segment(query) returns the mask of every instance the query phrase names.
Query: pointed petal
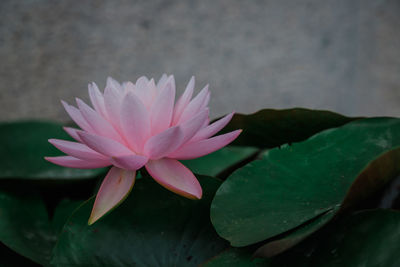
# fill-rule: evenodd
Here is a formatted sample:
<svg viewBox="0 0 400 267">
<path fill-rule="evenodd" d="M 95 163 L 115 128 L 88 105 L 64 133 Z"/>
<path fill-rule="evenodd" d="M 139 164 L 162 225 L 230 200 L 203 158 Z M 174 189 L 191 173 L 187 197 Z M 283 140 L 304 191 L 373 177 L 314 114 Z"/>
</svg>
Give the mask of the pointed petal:
<svg viewBox="0 0 400 267">
<path fill-rule="evenodd" d="M 158 90 L 156 85 L 154 79 L 151 79 L 148 84 L 148 89 L 150 92 L 151 99 L 149 105 L 148 104 L 147 108 L 150 109 L 155 100 L 156 97 L 158 93 Z"/>
<path fill-rule="evenodd" d="M 168 78 L 167 83 L 168 83 L 170 82 L 172 87 L 175 93 L 176 89 L 176 86 L 175 79 L 173 75 L 170 75 Z"/>
<path fill-rule="evenodd" d="M 132 90 L 132 93 L 135 89 L 135 85 L 132 82 L 128 81 L 129 82 L 124 82 L 122 86 L 124 90 L 125 93 L 131 92 Z"/>
<path fill-rule="evenodd" d="M 174 152 L 167 156 L 169 157 L 182 160 L 191 159 L 197 158 L 208 154 L 213 152 L 227 145 L 233 141 L 240 134 L 242 130 L 237 130 L 235 131 L 196 142 L 186 144 Z"/>
<path fill-rule="evenodd" d="M 136 96 L 140 99 L 145 106 L 148 106 L 151 100 L 151 93 L 148 87 L 148 85 L 149 81 L 147 77 L 143 76 L 136 81 L 135 88 L 135 92 Z"/>
<path fill-rule="evenodd" d="M 169 190 L 185 197 L 193 199 L 200 199 L 202 196 L 202 189 L 198 181 L 191 171 L 177 160 L 166 158 L 162 158 L 164 159 L 150 161 L 145 165 L 146 169 L 153 178 L 160 184 Z"/>
<path fill-rule="evenodd" d="M 64 130 L 74 139 L 79 142 L 83 142 L 82 141 L 79 136 L 78 133 L 80 130 L 74 128 L 68 127 L 63 127 Z"/>
<path fill-rule="evenodd" d="M 190 141 L 191 142 L 195 142 L 201 140 L 206 139 L 216 134 L 217 133 L 227 125 L 232 118 L 234 114 L 235 113 L 230 113 L 224 117 L 208 126 L 199 130 L 196 134 Z"/>
<path fill-rule="evenodd" d="M 121 109 L 121 127 L 124 134 L 129 144 L 133 148 L 135 152 L 141 152 L 143 148 L 145 142 L 150 135 L 150 116 L 146 108 L 141 101 L 133 92 L 129 92 L 124 98 Z"/>
<path fill-rule="evenodd" d="M 201 128 L 203 128 L 209 125 L 210 121 L 210 120 L 209 116 L 204 122 Z"/>
<path fill-rule="evenodd" d="M 71 106 L 64 101 L 61 101 L 65 109 L 74 122 L 82 129 L 89 132 L 93 132 L 93 130 L 86 120 L 85 120 L 80 111 L 76 108 L 72 106 Z"/>
<path fill-rule="evenodd" d="M 124 156 L 114 157 L 111 158 L 111 162 L 113 165 L 122 169 L 128 170 L 135 171 L 139 169 L 145 165 L 147 163 L 148 159 L 147 157 L 139 155 L 128 155 Z"/>
<path fill-rule="evenodd" d="M 202 104 L 199 109 L 200 110 L 201 110 L 207 107 L 209 103 L 210 99 L 210 95 L 211 95 L 210 91 L 208 91 L 206 96 Z"/>
<path fill-rule="evenodd" d="M 162 91 L 167 84 L 168 82 L 172 82 L 172 85 L 174 89 L 176 88 L 175 85 L 175 80 L 173 75 L 169 75 L 169 76 L 165 74 L 163 74 L 163 75 L 157 84 L 158 91 Z"/>
<path fill-rule="evenodd" d="M 122 88 L 119 82 L 111 77 L 107 77 L 107 79 L 106 83 L 107 87 L 111 87 L 121 92 L 122 90 Z"/>
<path fill-rule="evenodd" d="M 104 98 L 97 85 L 94 82 L 88 85 L 89 96 L 93 106 L 97 113 L 99 113 L 103 118 L 107 119 L 107 115 L 104 104 Z"/>
<path fill-rule="evenodd" d="M 203 105 L 205 101 L 209 98 L 208 93 L 208 85 L 202 89 L 194 99 L 187 105 L 182 114 L 180 118 L 178 123 L 181 123 L 189 119 L 199 112 L 199 110 L 205 105 Z"/>
<path fill-rule="evenodd" d="M 144 149 L 144 154 L 148 156 L 149 158 L 154 159 L 158 159 L 163 157 L 167 155 L 171 152 L 176 150 L 182 143 L 184 136 L 182 131 L 179 126 L 175 126 L 164 131 L 150 138 L 146 143 Z"/>
<path fill-rule="evenodd" d="M 165 130 L 170 126 L 172 118 L 175 98 L 175 89 L 172 84 L 172 80 L 170 77 L 166 85 L 160 92 L 157 96 L 152 106 L 151 113 L 151 135 L 155 135 Z"/>
<path fill-rule="evenodd" d="M 88 224 L 90 225 L 92 224 L 121 203 L 127 197 L 131 190 L 134 184 L 136 175 L 135 171 L 128 171 L 120 169 L 116 167 L 112 167 L 103 181 L 97 194 L 95 202 L 89 219 Z"/>
<path fill-rule="evenodd" d="M 173 120 L 173 125 L 176 125 L 178 122 L 184 110 L 189 103 L 193 94 L 195 84 L 195 80 L 194 76 L 192 76 L 184 92 L 178 100 L 176 104 L 174 109 Z"/>
<path fill-rule="evenodd" d="M 103 136 L 108 138 L 113 139 L 121 143 L 125 143 L 121 137 L 111 124 L 102 117 L 95 111 L 82 101 L 81 99 L 77 98 L 76 100 L 80 111 L 82 115 L 86 120 L 97 135 Z"/>
<path fill-rule="evenodd" d="M 53 145 L 63 152 L 73 157 L 85 160 L 96 160 L 98 159 L 107 161 L 109 159 L 108 158 L 101 154 L 91 149 L 87 146 L 83 144 L 75 142 L 68 141 L 56 139 L 49 139 L 48 141 Z"/>
<path fill-rule="evenodd" d="M 168 77 L 165 73 L 163 74 L 162 75 L 157 84 L 157 87 L 160 89 L 164 84 L 167 80 L 168 78 Z"/>
<path fill-rule="evenodd" d="M 105 167 L 111 165 L 111 163 L 107 160 L 97 160 L 91 161 L 87 160 L 83 160 L 69 156 L 60 156 L 56 157 L 45 157 L 46 160 L 53 163 L 54 164 L 66 167 L 72 168 L 87 169 L 100 168 Z"/>
<path fill-rule="evenodd" d="M 87 146 L 96 151 L 102 154 L 110 157 L 117 156 L 133 154 L 133 152 L 125 146 L 118 142 L 114 140 L 104 137 L 93 134 L 91 134 L 81 131 L 83 132 L 78 132 L 79 135 L 82 140 Z"/>
<path fill-rule="evenodd" d="M 182 144 L 184 144 L 192 138 L 199 130 L 203 126 L 205 121 L 208 121 L 209 111 L 208 107 L 202 111 L 191 119 L 181 124 L 180 125 L 181 128 L 184 134 L 184 138 L 182 142 Z"/>
<path fill-rule="evenodd" d="M 123 94 L 122 90 L 120 90 L 118 82 L 109 77 L 107 80 L 107 83 L 104 94 L 104 99 L 105 109 L 107 113 L 109 121 L 118 129 L 119 129 L 119 121 L 120 107 L 123 95 Z"/>
</svg>

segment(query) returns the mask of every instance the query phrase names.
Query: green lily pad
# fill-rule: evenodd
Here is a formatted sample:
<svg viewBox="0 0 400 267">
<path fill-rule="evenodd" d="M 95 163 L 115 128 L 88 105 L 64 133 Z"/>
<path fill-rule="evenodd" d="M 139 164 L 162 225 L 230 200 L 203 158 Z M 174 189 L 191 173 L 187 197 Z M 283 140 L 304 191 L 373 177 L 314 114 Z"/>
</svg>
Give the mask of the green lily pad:
<svg viewBox="0 0 400 267">
<path fill-rule="evenodd" d="M 24 194 L 14 194 L 6 192 L 0 192 L 0 241 L 13 250 L 22 255 L 42 265 L 49 261 L 52 248 L 55 242 L 55 237 L 52 231 L 47 212 L 44 203 L 39 197 L 31 196 Z"/>
<path fill-rule="evenodd" d="M 233 118 L 227 126 L 221 132 L 224 133 L 238 129 L 244 130 L 236 140 L 231 145 L 252 146 L 263 148 L 273 148 L 288 143 L 297 142 L 302 141 L 315 134 L 326 129 L 338 127 L 360 118 L 352 118 L 328 111 L 304 109 L 302 108 L 294 108 L 292 109 L 277 110 L 271 109 L 264 109 L 252 114 L 235 114 Z"/>
<path fill-rule="evenodd" d="M 59 156 L 64 154 L 48 143 L 48 139 L 53 138 L 68 140 L 72 140 L 63 130 L 61 125 L 52 122 L 30 121 L 23 122 L 9 122 L 0 124 L 0 157 L 1 161 L 0 168 L 0 178 L 48 179 L 64 179 L 68 180 L 73 179 L 93 178 L 105 172 L 105 169 L 98 169 L 86 170 L 66 168 L 58 166 L 44 160 L 44 156 Z"/>
<path fill-rule="evenodd" d="M 77 205 L 76 201 L 61 202 L 57 207 L 54 218 L 50 220 L 45 204 L 39 196 L 25 190 L 21 189 L 21 192 L 16 193 L 0 191 L 0 241 L 6 246 L 17 253 L 41 265 L 48 265 L 50 260 L 51 254 L 57 239 L 57 234 L 64 224 L 70 214 Z"/>
<path fill-rule="evenodd" d="M 333 209 L 329 211 L 314 218 L 297 228 L 272 241 L 268 242 L 256 250 L 253 256 L 262 257 L 272 257 L 281 253 L 301 242 L 313 233 L 320 229 L 330 221 L 334 216 L 337 209 Z"/>
<path fill-rule="evenodd" d="M 269 242 L 259 248 L 255 253 L 256 256 L 265 257 L 271 257 L 283 252 L 293 246 L 305 239 L 314 232 L 321 228 L 331 220 L 335 214 L 357 207 L 364 201 L 373 195 L 387 184 L 388 180 L 395 178 L 400 171 L 400 149 L 395 149 L 383 154 L 373 161 L 369 163 L 367 167 L 360 173 L 349 189 L 340 207 L 337 207 L 321 215 L 302 225 L 293 231 L 284 234 L 279 238 Z"/>
<path fill-rule="evenodd" d="M 215 177 L 222 173 L 233 166 L 242 162 L 250 158 L 256 154 L 260 150 L 255 147 L 239 147 L 229 146 L 223 148 L 208 155 L 195 159 L 191 160 L 187 160 L 181 161 L 182 163 L 195 173 L 203 175 L 207 175 Z"/>
<path fill-rule="evenodd" d="M 83 201 L 78 200 L 64 199 L 58 204 L 53 217 L 51 221 L 52 227 L 57 235 L 60 233 L 64 226 L 65 222 L 67 222 L 69 218 L 77 208 L 81 206 L 83 203 Z"/>
<path fill-rule="evenodd" d="M 249 267 L 264 266 L 268 266 L 267 259 L 252 259 L 252 253 L 250 249 L 240 248 L 229 248 L 212 258 L 205 262 L 201 267 Z"/>
<path fill-rule="evenodd" d="M 361 266 L 365 267 L 380 266 L 391 267 L 400 266 L 400 260 L 398 252 L 400 251 L 400 212 L 389 210 L 372 210 L 359 212 L 345 218 L 308 242 L 290 252 L 291 257 L 295 258 L 303 264 L 297 266 Z M 278 266 L 283 266 L 279 263 L 287 263 L 287 258 L 282 256 L 273 261 Z"/>
<path fill-rule="evenodd" d="M 400 212 L 389 210 L 370 210 L 356 213 L 344 218 L 337 223 L 332 225 L 323 231 L 315 235 L 310 239 L 279 256 L 269 259 L 265 259 L 253 258 L 251 250 L 245 249 L 232 248 L 225 251 L 207 261 L 203 266 L 206 267 L 228 267 L 232 266 L 249 267 L 287 267 L 295 266 L 304 267 L 318 267 L 323 266 L 332 267 L 341 266 L 364 267 L 373 267 L 378 266 L 393 267 L 400 266 L 400 258 L 397 256 L 400 249 Z"/>
<path fill-rule="evenodd" d="M 93 203 L 93 198 L 75 212 L 63 229 L 53 255 L 52 264 L 56 266 L 196 266 L 227 247 L 227 242 L 218 237 L 209 220 L 209 207 L 213 196 L 220 183 L 217 179 L 203 176 L 197 176 L 202 184 L 204 194 L 202 200 L 190 200 L 167 191 L 147 176 L 137 181 L 130 195 L 120 206 L 91 226 L 87 223 Z"/>
<path fill-rule="evenodd" d="M 400 164 L 399 149 L 388 156 L 382 155 L 400 146 L 400 120 L 391 118 L 376 118 L 356 121 L 339 128 L 325 131 L 316 135 L 304 142 L 285 146 L 267 151 L 262 159 L 251 162 L 231 175 L 222 185 L 217 192 L 211 207 L 211 220 L 219 235 L 230 241 L 233 246 L 244 246 L 262 241 L 292 229 L 323 213 L 333 210 L 338 210 L 341 205 L 348 207 L 383 185 L 399 172 Z M 355 180 L 354 187 L 350 188 Z"/>
</svg>

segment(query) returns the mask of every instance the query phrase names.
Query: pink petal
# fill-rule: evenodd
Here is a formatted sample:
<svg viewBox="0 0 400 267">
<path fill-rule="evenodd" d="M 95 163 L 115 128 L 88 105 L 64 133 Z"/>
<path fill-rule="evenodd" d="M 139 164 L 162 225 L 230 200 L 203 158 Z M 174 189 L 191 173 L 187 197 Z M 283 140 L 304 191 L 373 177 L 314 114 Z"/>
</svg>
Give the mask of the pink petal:
<svg viewBox="0 0 400 267">
<path fill-rule="evenodd" d="M 82 129 L 89 132 L 92 132 L 93 130 L 91 127 L 84 118 L 81 113 L 78 109 L 72 106 L 71 106 L 64 101 L 61 101 L 65 109 L 74 122 Z"/>
<path fill-rule="evenodd" d="M 128 170 L 135 171 L 139 169 L 145 165 L 147 163 L 148 159 L 147 157 L 139 155 L 128 155 L 124 156 L 114 157 L 111 158 L 111 162 L 113 165 L 122 169 Z"/>
<path fill-rule="evenodd" d="M 135 90 L 135 86 L 132 82 L 128 81 L 129 82 L 124 82 L 122 86 L 124 89 L 125 93 L 127 93 L 131 91 L 133 92 Z"/>
<path fill-rule="evenodd" d="M 173 119 L 173 123 L 171 124 L 175 125 L 177 124 L 182 114 L 182 113 L 190 101 L 191 97 L 192 97 L 195 83 L 195 79 L 194 76 L 192 76 L 184 92 L 178 100 L 175 106 L 174 110 Z"/>
<path fill-rule="evenodd" d="M 106 85 L 107 87 L 111 87 L 115 89 L 120 92 L 122 92 L 122 88 L 119 82 L 111 77 L 107 77 Z"/>
<path fill-rule="evenodd" d="M 133 154 L 133 152 L 127 148 L 127 147 L 116 141 L 111 139 L 93 134 L 91 134 L 81 131 L 83 132 L 78 132 L 79 135 L 82 140 L 87 146 L 96 151 L 104 155 L 111 157 L 115 157 L 117 156 Z"/>
<path fill-rule="evenodd" d="M 203 126 L 205 121 L 208 121 L 209 111 L 208 107 L 207 109 L 206 109 L 202 111 L 191 119 L 181 124 L 180 125 L 181 128 L 184 134 L 184 138 L 182 142 L 182 144 L 183 144 L 190 140 L 199 130 Z"/>
<path fill-rule="evenodd" d="M 179 124 L 189 119 L 199 112 L 199 111 L 204 105 L 204 104 L 209 97 L 208 93 L 208 84 L 207 86 L 203 88 L 195 98 L 187 105 L 182 114 L 179 120 Z"/>
<path fill-rule="evenodd" d="M 54 139 L 49 139 L 48 141 L 60 150 L 65 153 L 76 158 L 82 159 L 85 160 L 85 159 L 90 160 L 94 160 L 98 159 L 107 161 L 107 157 L 104 156 L 91 149 L 85 145 L 80 143 L 62 140 Z"/>
<path fill-rule="evenodd" d="M 121 127 L 124 134 L 127 140 L 132 147 L 135 152 L 142 152 L 144 144 L 150 134 L 150 116 L 146 108 L 141 101 L 133 92 L 129 92 L 124 98 L 121 109 Z"/>
<path fill-rule="evenodd" d="M 104 100 L 104 98 L 97 85 L 94 82 L 88 85 L 89 96 L 93 106 L 97 113 L 99 113 L 102 117 L 106 119 L 107 117 L 107 113 L 105 109 Z"/>
<path fill-rule="evenodd" d="M 82 141 L 79 136 L 78 133 L 80 130 L 74 128 L 68 127 L 63 127 L 64 130 L 74 139 L 79 142 L 83 142 Z"/>
<path fill-rule="evenodd" d="M 136 81 L 136 86 L 135 93 L 137 97 L 141 100 L 144 105 L 148 106 L 151 101 L 151 93 L 148 87 L 148 85 L 149 81 L 147 77 L 143 76 Z"/>
<path fill-rule="evenodd" d="M 136 175 L 135 171 L 128 171 L 124 170 L 114 167 L 112 167 L 103 181 L 97 194 L 95 201 L 88 223 L 90 225 L 92 224 L 121 203 L 127 197 L 131 190 L 134 184 Z"/>
<path fill-rule="evenodd" d="M 150 91 L 151 99 L 149 105 L 147 107 L 148 109 L 151 108 L 152 105 L 158 93 L 158 90 L 156 85 L 154 79 L 151 79 L 148 84 L 148 90 Z"/>
<path fill-rule="evenodd" d="M 178 161 L 173 159 L 164 158 L 157 160 L 150 161 L 145 165 L 146 169 L 153 178 L 160 184 L 169 190 L 178 194 L 185 197 L 193 199 L 200 199 L 202 196 L 202 189 L 198 181 L 191 171 Z"/>
<path fill-rule="evenodd" d="M 109 77 L 107 80 L 107 83 L 104 94 L 104 100 L 105 108 L 107 112 L 109 120 L 118 130 L 119 128 L 119 123 L 120 107 L 123 95 L 123 93 L 118 82 Z"/>
<path fill-rule="evenodd" d="M 162 91 L 169 82 L 171 82 L 171 85 L 174 89 L 175 91 L 175 80 L 173 75 L 166 76 L 168 75 L 166 75 L 164 73 L 160 80 L 157 84 L 157 87 L 158 91 Z M 163 76 L 165 75 L 165 77 Z"/>
<path fill-rule="evenodd" d="M 154 159 L 158 159 L 163 157 L 167 155 L 171 152 L 176 150 L 182 143 L 184 137 L 184 133 L 182 131 L 179 126 L 175 126 L 164 131 L 150 138 L 146 143 L 144 149 L 144 154 L 148 156 L 149 158 Z"/>
<path fill-rule="evenodd" d="M 196 134 L 190 141 L 191 142 L 195 142 L 204 139 L 206 139 L 214 135 L 226 126 L 232 118 L 234 114 L 235 113 L 230 113 L 224 117 L 208 126 L 199 130 Z"/>
<path fill-rule="evenodd" d="M 210 95 L 211 95 L 210 91 L 208 91 L 206 96 L 202 104 L 199 109 L 200 110 L 201 110 L 208 106 L 210 99 Z"/>
<path fill-rule="evenodd" d="M 191 143 L 188 143 L 169 155 L 168 157 L 182 160 L 191 159 L 197 158 L 208 154 L 213 152 L 227 145 L 233 141 L 240 134 L 242 130 L 237 130 L 232 132 L 217 136 L 207 139 Z"/>
<path fill-rule="evenodd" d="M 162 75 L 157 84 L 157 87 L 160 88 L 163 86 L 164 86 L 164 85 L 168 78 L 168 77 L 165 73 L 163 74 Z"/>
<path fill-rule="evenodd" d="M 205 120 L 201 128 L 203 128 L 209 125 L 210 121 L 210 118 L 207 118 L 207 120 Z"/>
<path fill-rule="evenodd" d="M 160 92 L 157 96 L 152 106 L 151 117 L 151 135 L 155 135 L 165 130 L 170 126 L 172 118 L 175 98 L 175 88 L 172 84 L 173 77 L 168 79 L 168 81 L 166 85 Z"/>
<path fill-rule="evenodd" d="M 80 111 L 83 116 L 97 135 L 98 135 L 110 138 L 122 143 L 124 143 L 123 139 L 121 137 L 111 124 L 107 121 L 95 111 L 82 101 L 81 99 L 77 98 L 76 100 Z"/>
<path fill-rule="evenodd" d="M 58 165 L 71 168 L 87 169 L 100 168 L 105 167 L 111 165 L 111 163 L 107 160 L 83 160 L 69 156 L 60 156 L 56 157 L 45 157 L 46 160 L 55 164 Z"/>
</svg>

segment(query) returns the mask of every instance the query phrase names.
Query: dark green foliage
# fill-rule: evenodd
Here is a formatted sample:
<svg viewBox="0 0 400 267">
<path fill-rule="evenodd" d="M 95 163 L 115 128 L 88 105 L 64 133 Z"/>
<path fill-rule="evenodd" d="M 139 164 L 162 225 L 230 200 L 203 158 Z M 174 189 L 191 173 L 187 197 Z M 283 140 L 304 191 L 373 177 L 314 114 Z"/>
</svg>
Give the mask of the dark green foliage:
<svg viewBox="0 0 400 267">
<path fill-rule="evenodd" d="M 234 144 L 202 158 L 183 162 L 196 174 L 204 191 L 202 200 L 189 200 L 168 191 L 153 181 L 143 168 L 131 193 L 121 205 L 91 226 L 87 224 L 96 191 L 106 173 L 106 169 L 88 170 L 77 170 L 60 167 L 44 161 L 43 156 L 63 155 L 46 141 L 50 138 L 70 139 L 57 123 L 31 121 L 0 124 L 0 266 L 199 266 L 269 266 L 399 266 L 400 234 L 400 212 L 395 210 L 378 210 L 370 199 L 380 199 L 388 182 L 400 174 L 400 120 L 392 118 L 376 118 L 370 119 L 348 118 L 336 113 L 295 108 L 286 110 L 263 110 L 251 115 L 236 115 L 226 128 L 225 132 L 240 128 L 244 130 Z M 374 209 L 360 212 L 356 210 L 367 207 Z"/>
<path fill-rule="evenodd" d="M 104 169 L 83 170 L 60 167 L 44 160 L 44 156 L 60 156 L 64 154 L 59 151 L 52 145 L 48 143 L 48 139 L 52 138 L 68 140 L 72 140 L 64 131 L 60 124 L 50 122 L 32 121 L 27 121 L 23 122 L 18 122 L 0 123 L 0 178 L 46 179 L 53 180 L 65 180 L 89 178 L 93 178 L 102 173 L 104 173 Z"/>
</svg>

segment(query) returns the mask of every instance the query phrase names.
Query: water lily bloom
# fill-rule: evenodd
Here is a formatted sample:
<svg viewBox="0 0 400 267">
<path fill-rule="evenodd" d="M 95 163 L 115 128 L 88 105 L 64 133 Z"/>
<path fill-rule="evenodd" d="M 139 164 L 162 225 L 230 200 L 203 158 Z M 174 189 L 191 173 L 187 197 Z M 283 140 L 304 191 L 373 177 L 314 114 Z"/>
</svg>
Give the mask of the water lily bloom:
<svg viewBox="0 0 400 267">
<path fill-rule="evenodd" d="M 202 198 L 202 189 L 198 181 L 191 171 L 178 161 L 197 158 L 213 152 L 229 144 L 240 134 L 241 129 L 214 137 L 232 118 L 233 112 L 210 125 L 208 103 L 211 96 L 207 86 L 203 89 L 192 99 L 194 88 L 194 76 L 189 82 L 184 92 L 175 104 L 175 82 L 173 76 L 168 76 L 164 74 L 157 83 L 152 79 L 141 77 L 135 83 L 129 82 L 120 83 L 109 77 L 103 94 L 94 83 L 89 84 L 89 94 L 93 108 L 84 103 L 81 99 L 76 98 L 77 108 L 61 101 L 69 115 L 81 129 L 64 127 L 65 131 L 77 142 L 54 139 L 48 141 L 68 156 L 46 157 L 48 161 L 62 166 L 76 168 L 96 168 L 112 166 L 102 183 L 96 197 L 94 205 L 89 219 L 89 224 L 93 223 L 123 201 L 134 185 L 137 170 L 144 166 L 157 183 L 172 191 L 187 198 L 198 199 Z"/>
</svg>

